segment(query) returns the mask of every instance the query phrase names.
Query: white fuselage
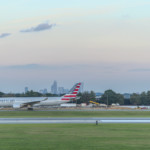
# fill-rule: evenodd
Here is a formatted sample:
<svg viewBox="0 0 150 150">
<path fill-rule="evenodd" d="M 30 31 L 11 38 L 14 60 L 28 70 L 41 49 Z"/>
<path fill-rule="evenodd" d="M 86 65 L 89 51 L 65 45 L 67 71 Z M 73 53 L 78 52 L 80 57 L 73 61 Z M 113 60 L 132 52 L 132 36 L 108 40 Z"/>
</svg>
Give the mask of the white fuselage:
<svg viewBox="0 0 150 150">
<path fill-rule="evenodd" d="M 66 100 L 61 100 L 61 97 L 48 97 L 48 99 L 46 100 L 43 99 L 45 99 L 45 97 L 11 97 L 7 98 L 3 97 L 4 98 L 0 98 L 0 107 L 14 107 L 12 106 L 16 103 L 22 103 L 34 101 L 42 101 L 41 102 L 38 103 L 33 105 L 34 106 L 46 106 L 59 105 L 63 103 L 66 103 L 70 101 Z M 44 101 L 43 101 L 41 100 L 44 100 Z"/>
</svg>

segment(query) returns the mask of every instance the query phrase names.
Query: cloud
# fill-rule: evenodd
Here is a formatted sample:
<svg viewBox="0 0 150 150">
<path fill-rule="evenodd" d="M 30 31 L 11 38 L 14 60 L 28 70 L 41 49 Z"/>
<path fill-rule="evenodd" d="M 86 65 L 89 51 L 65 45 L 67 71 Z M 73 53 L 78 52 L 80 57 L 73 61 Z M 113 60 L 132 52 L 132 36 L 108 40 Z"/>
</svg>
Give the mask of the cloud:
<svg viewBox="0 0 150 150">
<path fill-rule="evenodd" d="M 16 65 L 6 66 L 2 68 L 9 69 L 37 69 L 41 67 L 40 65 L 36 64 L 29 64 L 25 65 Z"/>
<path fill-rule="evenodd" d="M 35 64 L 26 64 L 24 65 L 14 65 L 4 66 L 0 66 L 0 69 L 5 70 L 10 70 L 8 69 L 15 70 L 61 70 L 68 69 L 66 70 L 70 69 L 68 70 L 83 68 L 81 69 L 85 68 L 89 68 L 89 65 L 77 64 L 68 65 L 64 64 L 65 65 L 51 65 Z"/>
<path fill-rule="evenodd" d="M 40 24 L 35 27 L 32 27 L 28 29 L 24 29 L 19 32 L 37 32 L 41 31 L 48 30 L 55 26 L 57 24 L 53 24 L 43 23 L 44 24 Z"/>
<path fill-rule="evenodd" d="M 132 69 L 128 71 L 135 72 L 150 72 L 150 68 L 136 68 L 138 69 Z"/>
<path fill-rule="evenodd" d="M 12 34 L 10 33 L 2 33 L 0 36 L 0 38 L 4 38 Z"/>
</svg>

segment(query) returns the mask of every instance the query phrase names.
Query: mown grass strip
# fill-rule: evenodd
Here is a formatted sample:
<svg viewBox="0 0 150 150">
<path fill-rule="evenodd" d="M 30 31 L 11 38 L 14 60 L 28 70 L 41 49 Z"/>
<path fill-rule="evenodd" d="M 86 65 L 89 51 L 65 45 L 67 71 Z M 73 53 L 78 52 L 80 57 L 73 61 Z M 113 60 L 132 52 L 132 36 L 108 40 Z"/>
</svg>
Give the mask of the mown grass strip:
<svg viewBox="0 0 150 150">
<path fill-rule="evenodd" d="M 4 118 L 19 117 L 150 117 L 150 111 L 0 111 L 0 118 Z"/>
<path fill-rule="evenodd" d="M 0 125 L 0 149 L 5 150 L 33 150 L 37 149 L 44 150 L 55 150 L 53 149 L 62 150 L 84 150 L 82 149 L 90 150 L 92 149 L 97 150 L 101 149 L 102 150 L 142 150 L 146 150 L 150 149 L 150 141 L 149 143 L 150 135 L 150 128 L 149 124 L 101 124 L 97 126 L 93 124 L 30 124 L 32 125 L 24 124 L 19 125 Z"/>
</svg>

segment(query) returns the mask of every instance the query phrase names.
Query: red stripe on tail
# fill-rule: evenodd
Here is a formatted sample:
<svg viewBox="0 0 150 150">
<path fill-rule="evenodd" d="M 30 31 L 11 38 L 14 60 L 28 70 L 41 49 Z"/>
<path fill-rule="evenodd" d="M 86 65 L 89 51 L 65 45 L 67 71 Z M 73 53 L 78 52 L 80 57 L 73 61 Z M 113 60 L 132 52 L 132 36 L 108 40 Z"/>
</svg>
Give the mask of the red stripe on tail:
<svg viewBox="0 0 150 150">
<path fill-rule="evenodd" d="M 76 97 L 76 95 L 66 95 L 63 97 L 68 97 L 73 98 L 71 97 Z"/>
<path fill-rule="evenodd" d="M 73 92 L 72 94 L 77 94 L 77 92 Z"/>
<path fill-rule="evenodd" d="M 74 91 L 79 91 L 79 89 L 75 89 Z"/>
<path fill-rule="evenodd" d="M 71 100 L 68 98 L 63 98 L 60 100 Z"/>
</svg>

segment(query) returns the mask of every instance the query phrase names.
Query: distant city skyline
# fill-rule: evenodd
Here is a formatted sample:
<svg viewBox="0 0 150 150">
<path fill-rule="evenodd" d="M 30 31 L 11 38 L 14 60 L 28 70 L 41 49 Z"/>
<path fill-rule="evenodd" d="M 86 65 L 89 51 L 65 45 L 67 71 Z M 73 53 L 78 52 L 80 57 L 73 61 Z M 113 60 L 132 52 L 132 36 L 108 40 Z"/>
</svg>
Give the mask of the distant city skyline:
<svg viewBox="0 0 150 150">
<path fill-rule="evenodd" d="M 84 90 L 90 91 L 103 92 L 108 89 L 111 89 L 117 92 L 124 93 L 140 92 L 150 90 L 150 45 L 149 38 L 150 32 L 149 28 L 150 24 L 150 1 L 144 0 L 80 0 L 54 0 L 56 1 L 48 0 L 12 0 L 14 1 L 6 0 L 1 2 L 0 8 L 1 12 L 0 17 L 0 73 L 0 91 L 5 92 L 19 92 L 24 91 L 24 87 L 27 86 L 34 90 L 38 91 L 45 88 L 49 89 L 49 86 L 55 78 L 59 84 L 69 89 L 70 89 L 75 82 L 84 82 Z"/>
<path fill-rule="evenodd" d="M 25 89 L 23 90 L 22 91 L 23 87 L 20 88 L 19 91 L 0 91 L 0 92 L 9 93 L 27 93 L 27 92 L 32 90 L 38 92 L 42 94 L 50 93 L 55 94 L 61 94 L 68 93 L 72 87 L 72 86 L 68 88 L 68 89 L 62 86 L 57 86 L 57 91 L 55 86 L 55 92 L 52 91 L 52 86 L 53 88 L 54 82 L 58 83 L 57 82 L 55 79 L 52 83 L 52 85 L 47 88 L 37 87 L 35 89 L 27 86 L 23 88 Z M 84 84 L 82 81 L 82 85 L 80 89 L 80 92 L 88 91 L 91 92 L 89 91 L 94 91 L 96 93 L 102 93 L 100 94 L 104 93 L 106 90 L 110 90 L 109 89 L 107 89 L 102 91 L 97 91 L 92 89 L 90 90 L 87 89 L 86 91 L 84 88 Z M 139 93 L 150 91 L 150 90 L 147 90 L 139 92 L 119 92 L 112 89 L 111 90 L 112 90 L 116 92 L 116 93 L 120 93 L 126 95 L 128 95 L 134 93 L 141 94 Z M 65 91 L 66 92 L 61 92 L 61 91 Z"/>
<path fill-rule="evenodd" d="M 49 88 L 41 88 L 36 92 L 38 92 L 42 94 L 50 93 L 55 94 L 64 94 L 68 93 L 71 88 L 69 89 L 66 88 L 62 86 L 59 86 L 59 82 L 58 84 L 56 80 L 54 80 L 52 84 Z M 31 88 L 27 86 L 24 88 L 24 92 L 22 93 L 27 93 L 29 91 L 33 90 L 34 92 L 34 89 L 29 89 Z M 81 93 L 83 90 L 83 85 L 80 90 Z"/>
</svg>

